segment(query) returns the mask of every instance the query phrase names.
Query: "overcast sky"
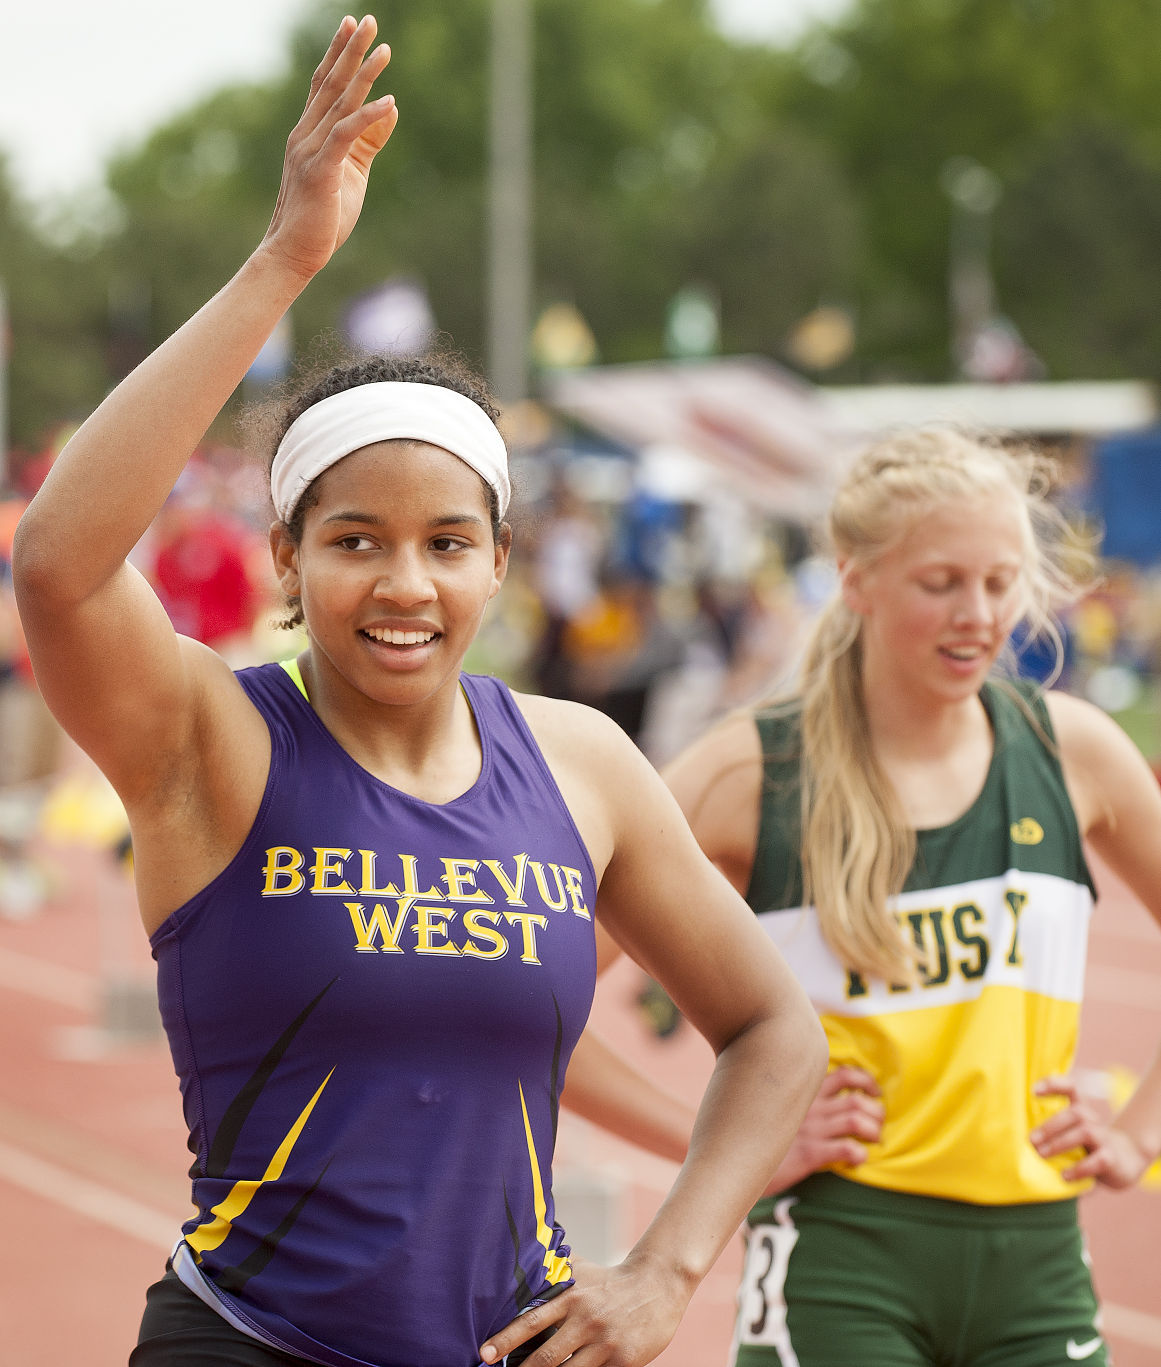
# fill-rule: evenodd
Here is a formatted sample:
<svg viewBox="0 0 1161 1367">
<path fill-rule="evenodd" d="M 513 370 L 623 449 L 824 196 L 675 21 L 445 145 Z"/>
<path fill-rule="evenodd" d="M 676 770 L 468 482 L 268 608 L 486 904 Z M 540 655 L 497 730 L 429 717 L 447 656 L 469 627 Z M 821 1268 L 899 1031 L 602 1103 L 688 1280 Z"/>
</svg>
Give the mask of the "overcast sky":
<svg viewBox="0 0 1161 1367">
<path fill-rule="evenodd" d="M 262 79 L 282 69 L 286 37 L 310 0 L 201 0 L 177 5 L 141 0 L 50 0 L 43 10 L 35 0 L 6 0 L 0 6 L 0 146 L 9 154 L 19 190 L 41 204 L 96 183 L 104 156 L 118 146 L 135 143 L 160 121 L 225 82 L 240 79 Z M 724 28 L 739 35 L 777 42 L 788 41 L 813 17 L 832 17 L 844 8 L 848 0 L 713 0 Z"/>
</svg>

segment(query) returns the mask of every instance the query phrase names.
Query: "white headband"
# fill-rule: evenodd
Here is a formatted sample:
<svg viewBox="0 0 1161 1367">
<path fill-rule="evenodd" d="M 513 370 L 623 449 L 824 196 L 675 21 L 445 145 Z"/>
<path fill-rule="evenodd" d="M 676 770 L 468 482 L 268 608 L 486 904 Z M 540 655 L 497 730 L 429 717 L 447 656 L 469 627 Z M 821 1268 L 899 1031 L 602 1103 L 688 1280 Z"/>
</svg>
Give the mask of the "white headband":
<svg viewBox="0 0 1161 1367">
<path fill-rule="evenodd" d="M 275 511 L 287 523 L 304 491 L 316 478 L 342 458 L 363 447 L 392 438 L 419 441 L 443 448 L 467 463 L 496 492 L 501 516 L 511 500 L 506 447 L 496 426 L 480 406 L 462 394 L 434 384 L 391 381 L 358 385 L 326 398 L 311 406 L 293 422 L 279 444 L 270 473 L 271 492 Z"/>
</svg>

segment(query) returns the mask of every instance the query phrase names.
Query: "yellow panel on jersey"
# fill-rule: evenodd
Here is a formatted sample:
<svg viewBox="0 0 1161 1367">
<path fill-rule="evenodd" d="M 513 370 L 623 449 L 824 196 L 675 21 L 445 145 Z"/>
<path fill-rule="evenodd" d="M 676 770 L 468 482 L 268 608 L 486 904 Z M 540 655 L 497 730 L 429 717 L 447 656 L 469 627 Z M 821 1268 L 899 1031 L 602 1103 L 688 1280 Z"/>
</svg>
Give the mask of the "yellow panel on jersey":
<svg viewBox="0 0 1161 1367">
<path fill-rule="evenodd" d="M 843 1177 L 890 1190 L 991 1205 L 1051 1201 L 1074 1196 L 1084 1185 L 1065 1183 L 1059 1174 L 1071 1159 L 1042 1160 L 1028 1139 L 1029 1132 L 1065 1103 L 1059 1098 L 1041 1099 L 1032 1090 L 1041 1077 L 1071 1069 L 1077 1036 L 1093 890 L 1058 759 L 1016 697 L 990 684 L 982 696 L 995 732 L 994 755 L 983 790 L 966 813 L 948 827 L 918 832 L 917 856 L 904 890 L 891 905 L 905 934 L 923 952 L 925 967 L 917 984 L 906 988 L 866 979 L 841 964 L 823 939 L 814 907 L 801 907 L 801 865 L 797 849 L 799 744 L 798 716 L 791 707 L 758 718 L 767 769 L 758 850 L 748 900 L 813 1001 L 829 1036 L 832 1066 L 857 1065 L 874 1075 L 882 1090 L 886 1118 L 882 1135 L 862 1166 L 835 1168 Z M 1032 700 L 1039 729 L 1052 734 L 1043 701 Z"/>
<path fill-rule="evenodd" d="M 554 1231 L 547 1225 L 547 1209 L 539 1163 L 522 1086 L 518 1084 L 530 1165 L 537 1227 L 536 1231 L 538 1241 L 545 1250 L 543 1262 L 547 1282 L 554 1286 L 569 1279 L 573 1275 L 568 1260 L 558 1255 L 551 1246 Z"/>
<path fill-rule="evenodd" d="M 214 1220 L 199 1226 L 186 1236 L 185 1242 L 192 1248 L 200 1262 L 200 1254 L 220 1246 L 231 1232 L 233 1220 L 247 1209 L 257 1192 L 264 1184 L 280 1178 L 302 1130 L 333 1073 L 332 1068 L 302 1111 L 276 1151 L 260 1179 L 237 1181 L 224 1199 L 212 1211 Z"/>
</svg>

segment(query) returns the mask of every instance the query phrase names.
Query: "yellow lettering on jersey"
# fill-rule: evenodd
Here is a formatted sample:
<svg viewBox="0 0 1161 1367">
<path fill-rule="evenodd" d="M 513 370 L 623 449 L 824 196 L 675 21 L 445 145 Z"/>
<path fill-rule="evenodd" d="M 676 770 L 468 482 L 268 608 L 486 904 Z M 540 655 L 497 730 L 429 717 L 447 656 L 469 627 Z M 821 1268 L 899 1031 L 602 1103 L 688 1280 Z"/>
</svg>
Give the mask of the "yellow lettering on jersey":
<svg viewBox="0 0 1161 1367">
<path fill-rule="evenodd" d="M 1023 965 L 1019 945 L 1020 917 L 1028 901 L 1028 894 L 1014 889 L 1005 891 L 1005 899 L 1013 915 L 1013 925 L 1012 936 L 1006 960 L 1007 964 L 1014 966 Z"/>
<path fill-rule="evenodd" d="M 566 866 L 560 866 L 565 879 L 573 913 L 587 920 L 592 918 L 584 900 L 582 882 L 582 876 L 580 871 Z"/>
<path fill-rule="evenodd" d="M 984 912 L 972 902 L 955 907 L 952 913 L 952 921 L 956 939 L 960 946 L 975 952 L 974 962 L 963 959 L 957 960 L 957 967 L 964 979 L 971 980 L 982 978 L 986 972 L 990 956 L 990 947 L 985 934 L 970 934 L 972 928 L 978 929 L 985 921 Z"/>
<path fill-rule="evenodd" d="M 312 882 L 310 890 L 313 894 L 350 894 L 354 892 L 354 888 L 342 878 L 344 861 L 351 857 L 351 850 L 338 847 L 315 847 L 315 857 L 312 869 Z M 336 883 L 329 881 L 335 876 L 341 880 Z"/>
<path fill-rule="evenodd" d="M 300 871 L 304 863 L 304 855 L 295 848 L 287 846 L 276 846 L 267 849 L 262 896 L 288 896 L 299 892 L 305 885 L 305 880 Z"/>
<path fill-rule="evenodd" d="M 404 876 L 404 885 L 401 894 L 391 895 L 410 897 L 413 901 L 418 898 L 427 898 L 438 899 L 442 893 L 434 885 L 425 891 L 419 889 L 417 877 L 418 861 L 417 857 L 413 855 L 401 854 L 400 859 L 402 864 Z"/>
<path fill-rule="evenodd" d="M 515 881 L 509 879 L 500 860 L 486 859 L 482 862 L 493 874 L 501 886 L 509 905 L 523 906 L 528 905 L 522 895 L 529 861 L 528 853 L 521 853 L 515 856 L 516 874 Z"/>
<path fill-rule="evenodd" d="M 382 941 L 377 952 L 390 953 L 404 953 L 398 942 L 405 918 L 413 903 L 413 899 L 402 898 L 398 900 L 397 916 L 392 920 L 383 903 L 376 903 L 369 919 L 365 918 L 363 905 L 356 902 L 345 903 L 356 933 L 356 951 L 362 953 L 375 953 L 377 948 L 374 942 L 377 935 Z"/>
<path fill-rule="evenodd" d="M 557 899 L 553 900 L 549 894 L 543 865 L 536 861 L 532 861 L 531 866 L 544 904 L 551 909 L 558 911 L 564 910 L 566 906 L 566 894 L 562 880 L 560 866 L 553 864 L 548 865 L 553 872 L 556 881 Z"/>
<path fill-rule="evenodd" d="M 417 938 L 416 953 L 424 955 L 443 955 L 458 956 L 460 952 L 456 945 L 448 941 L 448 922 L 458 914 L 454 908 L 416 906 L 416 924 L 413 929 Z M 443 937 L 438 942 L 434 937 Z"/>
<path fill-rule="evenodd" d="M 389 883 L 386 887 L 376 887 L 376 871 L 377 853 L 372 850 L 360 850 L 362 869 L 359 892 L 360 896 L 399 896 L 398 890 Z"/>
<path fill-rule="evenodd" d="M 500 919 L 499 913 L 488 911 L 481 908 L 473 908 L 464 915 L 464 926 L 471 938 L 460 947 L 461 955 L 486 959 L 497 959 L 502 957 L 508 952 L 509 944 L 506 936 L 495 927 Z M 490 942 L 490 947 L 482 947 L 478 940 Z M 481 923 L 485 921 L 492 923 L 489 925 Z"/>
<path fill-rule="evenodd" d="M 475 871 L 481 865 L 479 860 L 445 858 L 441 860 L 445 870 L 442 880 L 447 886 L 447 898 L 451 901 L 471 901 L 491 903 L 495 900 L 475 885 Z M 473 890 L 465 891 L 469 887 Z"/>
<path fill-rule="evenodd" d="M 537 965 L 541 962 L 537 955 L 535 927 L 545 928 L 548 923 L 547 918 L 541 915 L 525 912 L 504 912 L 504 918 L 511 924 L 520 926 L 523 937 L 523 948 L 521 956 L 523 962 Z"/>
</svg>

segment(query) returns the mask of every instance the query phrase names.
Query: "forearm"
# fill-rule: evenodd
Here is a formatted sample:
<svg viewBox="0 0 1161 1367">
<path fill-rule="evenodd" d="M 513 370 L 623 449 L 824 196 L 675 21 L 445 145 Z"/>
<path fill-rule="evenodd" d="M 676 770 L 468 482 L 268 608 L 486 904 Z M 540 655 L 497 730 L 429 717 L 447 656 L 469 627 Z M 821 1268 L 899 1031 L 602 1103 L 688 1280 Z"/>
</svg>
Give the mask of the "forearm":
<svg viewBox="0 0 1161 1367">
<path fill-rule="evenodd" d="M 827 1053 L 825 1037 L 813 1013 L 787 1012 L 785 1017 L 767 1020 L 742 1033 L 721 1051 L 697 1115 L 687 1158 L 670 1193 L 629 1257 L 664 1263 L 692 1289 L 704 1277 L 780 1164 L 825 1074 Z"/>
<path fill-rule="evenodd" d="M 1149 1164 L 1161 1155 L 1161 1051 L 1159 1051 L 1130 1099 L 1114 1119 L 1114 1127 L 1129 1137 Z"/>
<path fill-rule="evenodd" d="M 16 553 L 26 580 L 38 575 L 46 590 L 73 600 L 83 599 L 117 570 L 165 500 L 187 460 L 252 363 L 270 333 L 306 282 L 276 256 L 260 248 L 218 294 L 116 387 L 69 441 L 22 521 Z"/>
<path fill-rule="evenodd" d="M 566 1108 L 620 1137 L 651 1152 L 679 1163 L 685 1159 L 695 1115 L 693 1108 L 655 1084 L 595 1034 L 585 1031 L 572 1054 L 561 1102 Z"/>
</svg>

